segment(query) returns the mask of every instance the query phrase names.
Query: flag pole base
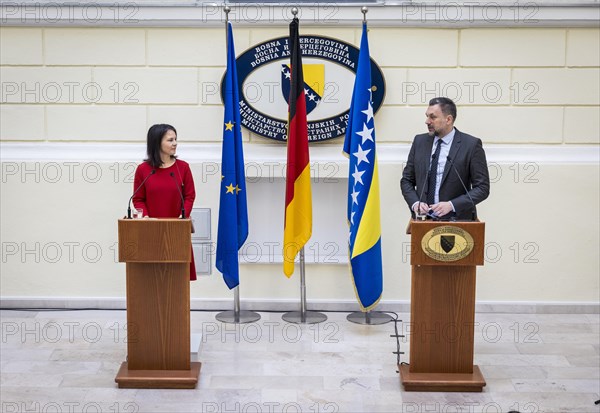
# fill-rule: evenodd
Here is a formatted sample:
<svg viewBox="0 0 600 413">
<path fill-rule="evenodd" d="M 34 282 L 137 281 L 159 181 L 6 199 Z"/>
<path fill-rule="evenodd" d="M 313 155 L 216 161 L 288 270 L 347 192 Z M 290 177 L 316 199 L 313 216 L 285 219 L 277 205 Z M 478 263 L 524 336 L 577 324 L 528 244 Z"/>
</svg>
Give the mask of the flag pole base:
<svg viewBox="0 0 600 413">
<path fill-rule="evenodd" d="M 327 316 L 323 313 L 311 311 L 306 311 L 303 318 L 301 311 L 293 311 L 282 314 L 282 318 L 283 320 L 290 323 L 301 324 L 314 324 L 323 322 L 327 320 Z"/>
<path fill-rule="evenodd" d="M 236 317 L 235 311 L 224 311 L 219 313 L 214 317 L 219 321 L 224 323 L 239 324 L 243 324 L 255 322 L 261 319 L 260 314 L 252 311 L 244 310 L 240 310 Z"/>
<path fill-rule="evenodd" d="M 347 320 L 353 323 L 364 325 L 375 325 L 384 324 L 389 322 L 393 320 L 393 319 L 389 314 L 377 311 L 373 312 L 357 312 L 359 311 L 350 313 L 347 317 Z"/>
</svg>

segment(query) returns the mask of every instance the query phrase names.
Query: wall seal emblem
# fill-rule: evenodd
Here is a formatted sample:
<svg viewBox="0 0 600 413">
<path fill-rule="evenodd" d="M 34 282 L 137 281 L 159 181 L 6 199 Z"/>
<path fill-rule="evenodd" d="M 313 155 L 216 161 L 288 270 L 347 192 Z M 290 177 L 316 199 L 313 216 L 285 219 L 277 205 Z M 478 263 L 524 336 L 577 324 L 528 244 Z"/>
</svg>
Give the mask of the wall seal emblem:
<svg viewBox="0 0 600 413">
<path fill-rule="evenodd" d="M 304 85 L 307 104 L 308 132 L 310 142 L 324 141 L 345 135 L 359 53 L 359 49 L 352 45 L 336 39 L 320 36 L 308 35 L 300 37 L 303 61 Z M 281 37 L 252 46 L 237 57 L 238 83 L 240 94 L 240 106 L 242 126 L 255 134 L 277 141 L 287 140 L 288 100 L 290 85 L 290 69 L 289 65 L 290 53 L 288 37 Z M 382 71 L 372 58 L 371 60 L 373 109 L 375 113 L 381 106 L 385 96 L 385 83 Z M 221 82 L 221 92 L 225 90 Z"/>
</svg>

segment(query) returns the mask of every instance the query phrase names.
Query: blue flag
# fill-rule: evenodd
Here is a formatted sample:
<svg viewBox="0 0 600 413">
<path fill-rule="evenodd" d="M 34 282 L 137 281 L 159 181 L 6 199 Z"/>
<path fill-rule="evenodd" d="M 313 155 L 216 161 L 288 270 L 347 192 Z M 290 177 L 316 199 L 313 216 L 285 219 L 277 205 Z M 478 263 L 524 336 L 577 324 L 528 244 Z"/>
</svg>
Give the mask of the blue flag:
<svg viewBox="0 0 600 413">
<path fill-rule="evenodd" d="M 345 139 L 343 152 L 349 159 L 349 172 L 347 217 L 350 230 L 349 235 L 349 254 L 351 270 L 357 297 L 363 311 L 369 311 L 377 304 L 382 295 L 383 283 L 381 244 L 380 199 L 378 170 L 376 152 L 371 86 L 371 66 L 367 34 L 367 26 L 364 22 L 358 64 Z"/>
<path fill-rule="evenodd" d="M 231 22 L 228 26 L 227 55 L 227 70 L 225 76 L 224 114 L 222 154 L 220 197 L 220 204 L 218 226 L 216 260 L 216 267 L 223 274 L 224 280 L 229 289 L 235 288 L 239 283 L 239 272 L 238 251 L 248 237 L 248 220 L 245 177 L 240 115 L 238 83 L 233 36 Z"/>
</svg>

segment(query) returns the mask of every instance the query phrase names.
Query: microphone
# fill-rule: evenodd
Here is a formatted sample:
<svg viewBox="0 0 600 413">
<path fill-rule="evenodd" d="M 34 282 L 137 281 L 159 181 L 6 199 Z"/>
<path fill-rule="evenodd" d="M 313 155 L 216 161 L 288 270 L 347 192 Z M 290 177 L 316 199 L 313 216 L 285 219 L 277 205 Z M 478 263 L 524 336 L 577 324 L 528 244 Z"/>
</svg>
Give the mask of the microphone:
<svg viewBox="0 0 600 413">
<path fill-rule="evenodd" d="M 433 161 L 435 158 L 435 153 L 431 155 L 429 170 L 428 168 L 428 170 L 424 181 L 422 187 L 418 202 L 418 211 L 420 211 L 420 205 L 422 201 L 422 195 L 423 197 L 425 187 L 429 180 L 429 177 L 431 172 L 431 168 Z M 415 213 L 415 218 L 417 214 L 420 215 L 420 213 Z"/>
<path fill-rule="evenodd" d="M 175 183 L 177 188 L 180 195 L 181 201 L 181 219 L 185 219 L 184 199 L 184 198 L 178 183 L 173 172 L 171 172 L 170 175 L 173 179 Z"/>
<path fill-rule="evenodd" d="M 449 155 L 446 160 L 450 162 L 451 166 L 455 172 L 466 194 L 471 202 L 472 206 L 472 220 L 474 221 L 477 219 L 476 208 L 475 204 L 469 192 L 453 162 L 453 160 Z"/>
<path fill-rule="evenodd" d="M 148 179 L 149 177 L 153 175 L 156 171 L 153 169 L 150 173 L 134 191 L 128 202 L 127 215 L 127 219 L 132 219 L 131 212 L 131 202 L 136 193 L 139 191 Z"/>
</svg>

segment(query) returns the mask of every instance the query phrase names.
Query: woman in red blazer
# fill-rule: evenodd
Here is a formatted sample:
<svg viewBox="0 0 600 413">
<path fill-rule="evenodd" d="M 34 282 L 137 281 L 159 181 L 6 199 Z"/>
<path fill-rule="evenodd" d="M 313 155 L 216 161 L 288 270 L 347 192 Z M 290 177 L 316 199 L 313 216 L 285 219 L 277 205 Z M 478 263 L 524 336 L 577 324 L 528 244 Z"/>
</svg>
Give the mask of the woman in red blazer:
<svg viewBox="0 0 600 413">
<path fill-rule="evenodd" d="M 192 173 L 188 163 L 176 158 L 177 140 L 177 132 L 173 126 L 166 124 L 155 124 L 149 130 L 147 136 L 147 159 L 137 167 L 134 180 L 134 191 L 148 177 L 146 181 L 133 198 L 133 203 L 137 211 L 142 210 L 143 217 L 164 218 L 174 218 L 181 217 L 183 207 L 186 219 L 190 216 L 195 198 L 195 188 Z M 196 280 L 196 275 L 193 251 L 190 266 L 190 280 Z"/>
</svg>

